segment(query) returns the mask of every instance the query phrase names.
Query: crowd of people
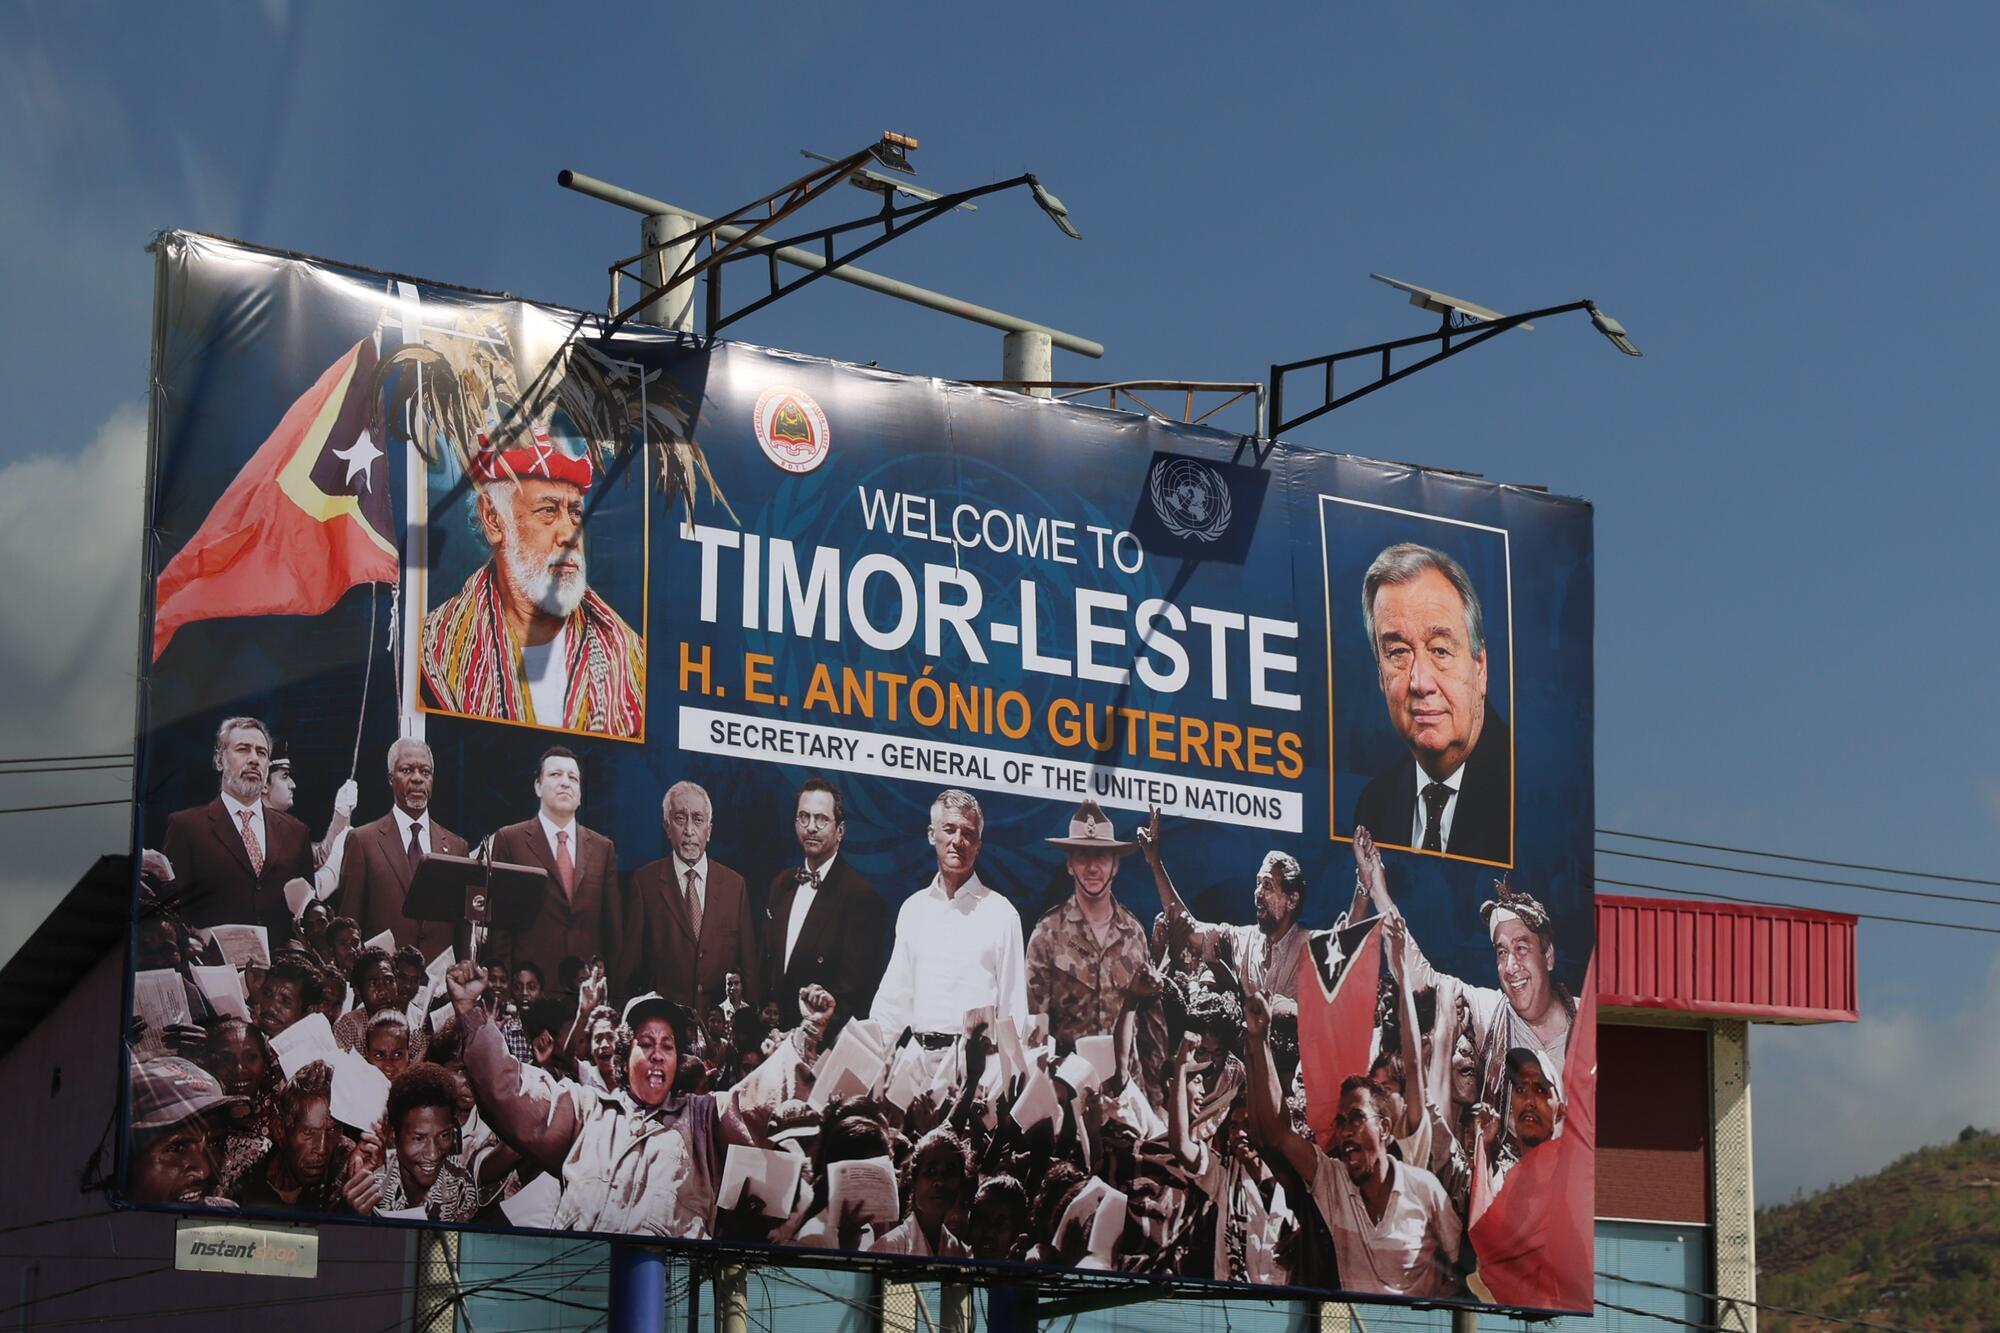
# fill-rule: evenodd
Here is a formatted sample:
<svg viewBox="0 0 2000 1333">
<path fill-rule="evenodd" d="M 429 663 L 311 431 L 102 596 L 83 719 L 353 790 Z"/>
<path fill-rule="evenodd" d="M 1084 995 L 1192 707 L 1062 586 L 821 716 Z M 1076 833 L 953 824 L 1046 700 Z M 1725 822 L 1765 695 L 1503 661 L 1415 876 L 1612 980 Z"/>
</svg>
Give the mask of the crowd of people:
<svg viewBox="0 0 2000 1333">
<path fill-rule="evenodd" d="M 1495 958 L 1491 979 L 1448 976 L 1420 948 L 1366 827 L 1355 830 L 1352 888 L 1332 929 L 1309 931 L 1300 921 L 1312 888 L 1296 858 L 1274 850 L 1258 864 L 1242 924 L 1197 920 L 1172 880 L 1159 812 L 1127 838 L 1088 800 L 1056 837 L 1072 891 L 1033 923 L 979 876 L 985 817 L 973 794 L 948 789 L 929 808 L 935 875 L 891 911 L 843 850 L 842 792 L 819 776 L 798 788 L 790 815 L 799 855 L 754 902 L 742 876 L 708 856 L 714 809 L 699 784 L 676 783 L 661 801 L 669 855 L 621 874 L 612 841 L 578 823 L 585 779 L 577 755 L 551 748 L 535 769 L 536 815 L 493 833 L 493 859 L 545 871 L 545 903 L 529 925 L 489 934 L 403 914 L 410 879 L 426 857 L 469 849 L 430 817 L 435 771 L 424 743 L 400 739 L 386 756 L 394 808 L 355 827 L 351 784 L 335 801 L 336 824 L 320 839 L 289 814 L 290 778 L 257 720 L 230 718 L 217 733 L 218 800 L 168 818 L 160 850 L 147 852 L 135 957 L 140 976 L 179 978 L 169 1000 L 134 1017 L 127 1197 L 139 1202 L 402 1217 L 1076 1267 L 1430 1298 L 1478 1291 L 1473 1225 L 1522 1161 L 1562 1136 L 1566 1052 L 1578 1005 L 1555 977 L 1555 928 L 1542 902 L 1502 884 L 1476 911 Z M 1331 1081 L 1313 1072 L 1320 996 L 1357 985 L 1373 998 L 1365 1054 Z M 1161 903 L 1149 927 L 1114 892 L 1121 866 L 1138 855 Z"/>
</svg>

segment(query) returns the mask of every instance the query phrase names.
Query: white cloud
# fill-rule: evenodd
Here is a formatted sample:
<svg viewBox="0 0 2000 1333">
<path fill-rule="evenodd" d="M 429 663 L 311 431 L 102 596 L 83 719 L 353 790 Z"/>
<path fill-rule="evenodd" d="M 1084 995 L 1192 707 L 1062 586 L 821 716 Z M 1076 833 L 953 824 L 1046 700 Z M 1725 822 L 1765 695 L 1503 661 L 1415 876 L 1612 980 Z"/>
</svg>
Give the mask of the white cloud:
<svg viewBox="0 0 2000 1333">
<path fill-rule="evenodd" d="M 133 743 L 146 422 L 143 407 L 127 404 L 116 409 L 90 442 L 71 454 L 38 454 L 0 468 L 0 655 L 0 737 L 0 758 L 128 751 Z M 0 815 L 0 844 L 8 870 L 6 894 L 0 894 L 0 958 L 6 958 L 99 854 L 126 848 L 130 814 L 124 805 L 65 812 Z M 125 797 L 130 792 L 129 771 L 42 773 L 0 775 L 0 808 Z"/>
<path fill-rule="evenodd" d="M 1939 985 L 1931 1008 L 1918 1008 L 1905 1001 L 1875 1004 L 1857 1024 L 1806 1028 L 1759 1028 L 1750 1039 L 1757 1191 L 1762 1203 L 1783 1202 L 1795 1193 L 1875 1172 L 1909 1150 L 1951 1139 L 1967 1124 L 1990 1128 L 2000 1123 L 2000 1063 L 1992 1059 L 1994 1015 L 2000 1012 L 2000 958 L 1994 958 L 1983 978 L 1967 978 L 1964 986 Z"/>
</svg>

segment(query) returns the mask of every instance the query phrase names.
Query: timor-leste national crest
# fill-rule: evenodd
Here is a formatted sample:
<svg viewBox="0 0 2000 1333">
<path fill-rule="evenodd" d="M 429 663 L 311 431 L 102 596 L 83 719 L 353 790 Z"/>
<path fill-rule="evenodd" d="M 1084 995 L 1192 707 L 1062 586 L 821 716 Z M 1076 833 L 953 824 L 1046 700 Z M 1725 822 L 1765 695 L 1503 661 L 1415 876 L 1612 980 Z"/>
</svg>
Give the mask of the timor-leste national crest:
<svg viewBox="0 0 2000 1333">
<path fill-rule="evenodd" d="M 827 458 L 830 448 L 830 431 L 826 415 L 811 396 L 796 387 L 780 385 L 765 390 L 758 398 L 754 413 L 753 428 L 757 441 L 768 459 L 785 471 L 801 475 L 814 470 Z"/>
<path fill-rule="evenodd" d="M 1175 536 L 1213 543 L 1226 532 L 1233 512 L 1229 489 L 1221 474 L 1205 463 L 1196 459 L 1175 457 L 1162 460 L 1153 471 L 1148 481 L 1149 498 L 1160 522 Z"/>
</svg>

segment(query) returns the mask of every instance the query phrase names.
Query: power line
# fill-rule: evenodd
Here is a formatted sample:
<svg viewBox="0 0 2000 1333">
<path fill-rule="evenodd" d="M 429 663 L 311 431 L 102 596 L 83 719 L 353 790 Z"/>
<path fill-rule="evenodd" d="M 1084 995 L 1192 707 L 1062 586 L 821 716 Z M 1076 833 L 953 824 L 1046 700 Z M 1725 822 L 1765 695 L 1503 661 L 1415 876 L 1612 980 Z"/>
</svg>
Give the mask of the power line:
<svg viewBox="0 0 2000 1333">
<path fill-rule="evenodd" d="M 1705 869 L 1746 876 L 1836 887 L 1867 890 L 1886 894 L 1939 900 L 1991 907 L 2000 905 L 2000 900 L 1976 896 L 1903 888 L 1856 881 L 1851 881 L 1724 865 L 1714 863 L 1597 847 L 1597 854 L 1700 869 Z"/>
<path fill-rule="evenodd" d="M 1 808 L 0 815 L 70 810 L 93 807 L 131 804 L 129 798 L 111 799 Z"/>
<path fill-rule="evenodd" d="M 1712 899 L 1741 904 L 1796 909 L 1802 905 L 1772 900 L 1739 896 L 1714 891 L 1684 889 L 1599 876 L 1596 884 L 1636 889 L 1698 899 Z M 1862 920 L 1986 934 L 2000 935 L 2000 927 L 1981 926 L 1967 923 L 1949 922 L 1858 912 L 1848 914 Z"/>
<path fill-rule="evenodd" d="M 1599 828 L 1594 832 L 1604 835 L 1679 846 L 1829 867 L 1944 881 L 1986 887 L 2000 887 L 2000 880 L 1833 860 L 1654 835 Z"/>
<path fill-rule="evenodd" d="M 1596 1276 L 1632 1285 L 1669 1291 L 1715 1302 L 1726 1302 L 1757 1309 L 1797 1315 L 1849 1326 L 1876 1330 L 1880 1333 L 1919 1333 L 1919 1331 L 1899 1326 L 1836 1315 L 1824 1312 L 1753 1300 L 1747 1297 L 1727 1296 L 1656 1281 L 1627 1277 L 1597 1269 Z"/>
<path fill-rule="evenodd" d="M 80 754 L 33 756 L 0 759 L 0 766 L 31 763 L 56 762 L 66 762 L 90 760 L 122 759 L 130 762 L 133 757 L 132 751 L 125 751 L 94 754 Z"/>
</svg>

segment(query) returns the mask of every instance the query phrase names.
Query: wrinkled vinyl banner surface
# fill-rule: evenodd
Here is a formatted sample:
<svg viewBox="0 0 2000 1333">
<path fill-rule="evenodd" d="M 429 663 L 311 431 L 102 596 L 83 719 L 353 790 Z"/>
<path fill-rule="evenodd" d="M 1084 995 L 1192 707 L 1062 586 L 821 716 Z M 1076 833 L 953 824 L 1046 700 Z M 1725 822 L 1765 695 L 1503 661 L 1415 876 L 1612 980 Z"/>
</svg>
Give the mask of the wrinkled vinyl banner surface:
<svg viewBox="0 0 2000 1333">
<path fill-rule="evenodd" d="M 595 318 L 173 233 L 161 238 L 139 845 L 123 1198 L 135 1204 L 659 1237 L 788 1255 L 1082 1270 L 1538 1310 L 1590 1309 L 1594 1114 L 1591 510 L 1581 502 L 1130 415 L 644 329 L 605 339 Z"/>
</svg>

